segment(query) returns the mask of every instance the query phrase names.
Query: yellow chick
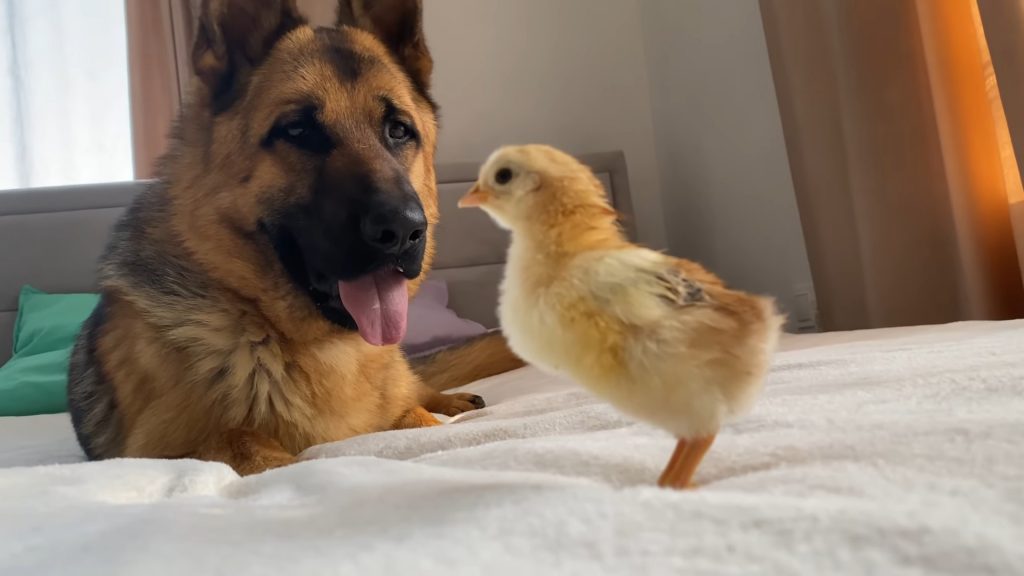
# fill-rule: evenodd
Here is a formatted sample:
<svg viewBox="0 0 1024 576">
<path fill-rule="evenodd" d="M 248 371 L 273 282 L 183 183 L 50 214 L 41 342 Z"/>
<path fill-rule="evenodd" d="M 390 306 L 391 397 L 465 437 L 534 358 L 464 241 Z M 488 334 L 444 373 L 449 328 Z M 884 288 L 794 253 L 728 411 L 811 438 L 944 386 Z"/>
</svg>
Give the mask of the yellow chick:
<svg viewBox="0 0 1024 576">
<path fill-rule="evenodd" d="M 542 370 L 568 376 L 625 413 L 671 432 L 679 442 L 659 481 L 660 486 L 686 488 L 724 421 L 748 411 L 759 391 L 784 321 L 771 299 L 728 289 L 721 280 L 698 264 L 631 244 L 625 237 L 601 185 L 591 171 L 570 155 L 546 145 L 503 147 L 492 154 L 481 169 L 477 183 L 459 202 L 460 207 L 480 207 L 512 235 L 499 304 L 500 323 L 514 353 Z"/>
</svg>

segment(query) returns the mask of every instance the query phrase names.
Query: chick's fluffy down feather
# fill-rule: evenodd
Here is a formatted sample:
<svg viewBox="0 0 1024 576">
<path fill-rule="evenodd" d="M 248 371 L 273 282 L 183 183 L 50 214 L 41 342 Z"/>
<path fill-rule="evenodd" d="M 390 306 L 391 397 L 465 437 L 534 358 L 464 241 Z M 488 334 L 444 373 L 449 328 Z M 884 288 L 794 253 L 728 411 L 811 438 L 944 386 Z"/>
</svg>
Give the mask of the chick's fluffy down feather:
<svg viewBox="0 0 1024 576">
<path fill-rule="evenodd" d="M 666 256 L 654 251 L 636 247 L 616 250 L 584 252 L 575 257 L 560 278 L 542 290 L 522 290 L 515 273 L 506 278 L 501 317 L 512 346 L 524 359 L 574 378 L 628 414 L 683 437 L 697 437 L 715 433 L 725 419 L 745 413 L 755 398 L 774 347 L 780 322 L 772 300 L 731 291 L 698 264 Z"/>
</svg>

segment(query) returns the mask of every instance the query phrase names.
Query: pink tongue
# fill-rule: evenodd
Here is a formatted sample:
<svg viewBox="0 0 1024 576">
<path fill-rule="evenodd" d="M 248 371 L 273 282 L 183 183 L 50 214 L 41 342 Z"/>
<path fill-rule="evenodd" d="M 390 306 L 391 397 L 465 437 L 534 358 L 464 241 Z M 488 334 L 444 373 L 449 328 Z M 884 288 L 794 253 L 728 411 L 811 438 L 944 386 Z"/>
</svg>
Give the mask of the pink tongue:
<svg viewBox="0 0 1024 576">
<path fill-rule="evenodd" d="M 351 281 L 339 281 L 339 290 L 342 304 L 356 322 L 360 334 L 365 341 L 373 345 L 384 345 L 397 344 L 404 338 L 406 330 L 408 306 L 407 280 L 395 270 L 382 270 Z"/>
</svg>

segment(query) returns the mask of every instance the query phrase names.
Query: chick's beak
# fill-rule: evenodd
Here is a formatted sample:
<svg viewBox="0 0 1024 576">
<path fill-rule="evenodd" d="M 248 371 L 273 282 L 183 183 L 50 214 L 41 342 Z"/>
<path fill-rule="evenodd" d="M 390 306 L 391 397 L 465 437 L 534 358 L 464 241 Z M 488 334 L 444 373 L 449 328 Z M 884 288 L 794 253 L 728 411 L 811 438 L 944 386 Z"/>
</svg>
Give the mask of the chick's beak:
<svg viewBox="0 0 1024 576">
<path fill-rule="evenodd" d="M 459 200 L 457 206 L 460 208 L 477 207 L 487 202 L 490 198 L 490 194 L 486 191 L 478 184 L 476 184 Z"/>
</svg>

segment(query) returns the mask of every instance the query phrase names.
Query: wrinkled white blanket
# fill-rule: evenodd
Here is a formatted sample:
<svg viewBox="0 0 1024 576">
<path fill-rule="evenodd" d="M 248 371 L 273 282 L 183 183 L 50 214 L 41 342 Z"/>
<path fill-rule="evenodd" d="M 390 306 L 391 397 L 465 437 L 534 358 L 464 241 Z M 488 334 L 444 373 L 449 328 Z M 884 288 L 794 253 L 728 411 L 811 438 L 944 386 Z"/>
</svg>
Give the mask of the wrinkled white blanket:
<svg viewBox="0 0 1024 576">
<path fill-rule="evenodd" d="M 231 574 L 581 574 L 1024 574 L 1024 322 L 958 324 L 928 329 L 791 339 L 779 354 L 761 402 L 749 417 L 724 429 L 697 476 L 699 490 L 675 493 L 651 487 L 675 442 L 660 432 L 630 422 L 569 384 L 528 368 L 469 386 L 489 400 L 491 406 L 442 427 L 371 435 L 308 450 L 306 462 L 242 480 L 224 465 L 191 461 L 122 461 L 13 467 L 18 464 L 80 460 L 64 415 L 0 420 L 0 574 Z"/>
</svg>

